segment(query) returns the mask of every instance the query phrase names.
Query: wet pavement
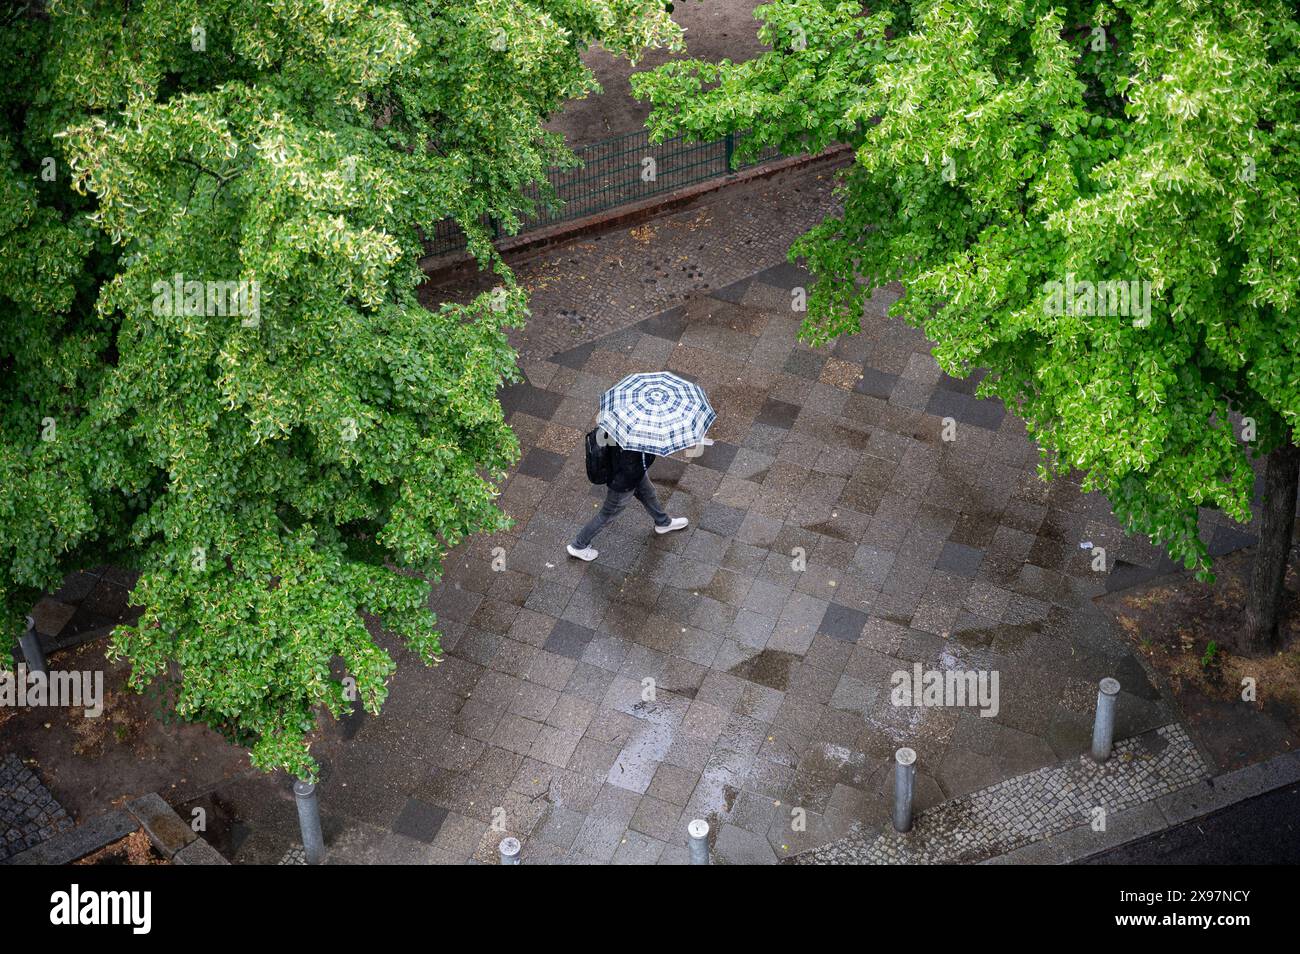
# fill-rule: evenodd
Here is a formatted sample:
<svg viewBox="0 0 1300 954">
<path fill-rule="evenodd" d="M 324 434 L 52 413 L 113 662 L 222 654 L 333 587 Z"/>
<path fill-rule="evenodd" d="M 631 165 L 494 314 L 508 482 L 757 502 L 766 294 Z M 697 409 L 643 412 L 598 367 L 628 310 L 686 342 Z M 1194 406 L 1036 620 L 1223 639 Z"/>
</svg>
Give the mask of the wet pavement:
<svg viewBox="0 0 1300 954">
<path fill-rule="evenodd" d="M 1135 578 L 1162 571 L 1159 551 L 1120 534 L 1104 500 L 1067 481 L 1043 485 L 1034 474 L 1036 452 L 1018 419 L 937 369 L 919 332 L 881 318 L 896 292 L 875 296 L 862 335 L 821 353 L 797 343 L 791 291 L 809 281 L 802 269 L 781 264 L 545 359 L 526 361 L 527 381 L 504 390 L 501 401 L 525 451 L 499 502 L 517 522 L 512 532 L 472 541 L 451 554 L 432 603 L 441 621 L 447 658 L 434 670 L 402 665 L 382 718 L 359 717 L 317 748 L 325 763 L 324 800 L 336 814 L 331 860 L 491 861 L 506 834 L 520 838 L 526 862 L 684 863 L 686 824 L 696 816 L 710 820 L 717 861 L 770 864 L 853 833 L 860 839 L 887 828 L 892 755 L 902 745 L 918 752 L 918 811 L 1079 755 L 1087 748 L 1098 679 L 1112 675 L 1121 682 L 1117 739 L 1169 726 L 1178 719 L 1092 598 L 1106 590 L 1116 563 Z M 719 414 L 711 445 L 699 457 L 661 460 L 650 471 L 667 511 L 691 519 L 688 531 L 659 536 L 641 508 L 631 506 L 594 541 L 600 558 L 587 565 L 563 552 L 602 497 L 585 478 L 581 444 L 602 392 L 629 372 L 663 368 L 701 382 Z M 924 670 L 997 672 L 1001 689 L 996 717 L 969 707 L 893 705 L 890 676 L 920 663 Z M 1108 572 L 1094 571 L 1092 546 L 1106 547 Z M 1205 771 L 1189 744 L 1189 778 Z"/>
<path fill-rule="evenodd" d="M 919 816 L 905 835 L 888 828 L 881 833 L 859 833 L 794 857 L 789 863 L 817 865 L 838 864 L 929 864 L 978 863 L 996 859 L 1001 864 L 1015 849 L 1047 841 L 1066 832 L 1090 832 L 1099 841 L 1122 822 L 1127 812 L 1203 781 L 1207 768 L 1185 730 L 1175 723 L 1119 742 L 1106 762 L 1097 763 L 1087 754 L 1014 777 L 977 792 L 955 798 Z"/>
<path fill-rule="evenodd" d="M 1116 738 L 1177 729 L 1178 717 L 1093 597 L 1173 569 L 1157 548 L 1121 533 L 1104 500 L 1067 479 L 1046 485 L 1035 477 L 1037 453 L 1016 416 L 939 371 L 920 332 L 884 317 L 898 289 L 883 289 L 869 302 L 862 334 L 820 351 L 797 343 L 796 290 L 810 283 L 804 270 L 778 261 L 790 238 L 833 205 L 825 168 L 747 186 L 692 209 L 548 251 L 515 267 L 531 298 L 534 320 L 514 336 L 527 378 L 500 396 L 524 452 L 499 501 L 517 523 L 509 533 L 471 540 L 451 553 L 433 595 L 446 657 L 431 670 L 380 635 L 400 664 L 382 715 L 326 720 L 312 749 L 322 765 L 320 795 L 330 862 L 491 863 L 506 834 L 522 840 L 524 862 L 685 863 L 687 822 L 707 818 L 717 862 L 771 864 L 852 836 L 862 846 L 887 829 L 893 751 L 907 745 L 917 751 L 917 811 L 962 798 L 1075 758 L 1087 748 L 1098 680 L 1111 675 L 1122 683 Z M 658 461 L 650 473 L 667 511 L 691 519 L 689 530 L 660 536 L 635 502 L 594 541 L 600 558 L 587 565 L 563 551 L 602 500 L 585 476 L 581 446 L 602 392 L 629 372 L 668 369 L 703 384 L 719 416 L 703 455 Z M 245 768 L 211 784 L 202 769 L 235 751 L 215 739 L 207 756 L 187 750 L 176 807 L 182 818 L 203 807 L 209 841 L 234 862 L 293 863 L 299 838 L 289 780 Z M 893 705 L 892 676 L 919 664 L 925 672 L 998 674 L 998 713 L 986 718 L 975 707 Z M 1228 523 L 1205 517 L 1216 553 L 1251 542 Z M 1192 778 L 1205 770 L 1189 748 L 1184 767 Z M 1106 548 L 1105 571 L 1094 570 L 1094 547 Z"/>
</svg>

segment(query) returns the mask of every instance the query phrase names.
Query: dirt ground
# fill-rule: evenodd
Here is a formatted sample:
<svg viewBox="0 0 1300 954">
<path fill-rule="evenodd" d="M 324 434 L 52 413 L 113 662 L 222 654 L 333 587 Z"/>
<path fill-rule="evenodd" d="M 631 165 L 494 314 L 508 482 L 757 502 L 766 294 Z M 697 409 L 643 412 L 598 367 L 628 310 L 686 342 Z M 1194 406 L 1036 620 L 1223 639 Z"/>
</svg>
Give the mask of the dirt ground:
<svg viewBox="0 0 1300 954">
<path fill-rule="evenodd" d="M 180 723 L 164 712 L 163 701 L 155 696 L 134 694 L 126 689 L 127 665 L 106 661 L 107 639 L 100 639 L 50 656 L 50 669 L 104 672 L 104 711 L 97 717 L 87 717 L 83 710 L 51 707 L 0 710 L 7 717 L 2 726 L 4 750 L 17 752 L 42 779 L 70 815 L 80 820 L 150 792 L 158 792 L 169 804 L 187 800 L 235 774 L 251 771 L 245 751 L 230 745 L 205 727 Z"/>
<path fill-rule="evenodd" d="M 1232 650 L 1230 643 L 1243 624 L 1245 599 L 1254 547 L 1216 559 L 1216 583 L 1198 583 L 1188 574 L 1179 574 L 1100 599 L 1163 681 L 1184 712 L 1188 729 L 1223 771 L 1229 770 L 1295 749 L 1300 741 L 1300 574 L 1294 561 L 1288 573 L 1281 650 L 1263 657 L 1247 657 Z M 1254 680 L 1255 700 L 1246 700 L 1248 680 Z"/>
<path fill-rule="evenodd" d="M 647 70 L 673 59 L 694 58 L 715 62 L 725 58 L 737 61 L 750 59 L 764 51 L 757 37 L 759 23 L 752 14 L 763 0 L 678 0 L 673 11 L 673 19 L 684 28 L 687 49 L 684 54 L 672 55 L 659 51 L 650 53 L 634 67 L 626 60 L 616 57 L 599 48 L 588 51 L 582 58 L 600 82 L 603 92 L 581 100 L 570 101 L 546 128 L 563 133 L 571 146 L 581 145 L 643 129 L 650 108 L 632 97 L 629 78 L 633 72 Z"/>
</svg>

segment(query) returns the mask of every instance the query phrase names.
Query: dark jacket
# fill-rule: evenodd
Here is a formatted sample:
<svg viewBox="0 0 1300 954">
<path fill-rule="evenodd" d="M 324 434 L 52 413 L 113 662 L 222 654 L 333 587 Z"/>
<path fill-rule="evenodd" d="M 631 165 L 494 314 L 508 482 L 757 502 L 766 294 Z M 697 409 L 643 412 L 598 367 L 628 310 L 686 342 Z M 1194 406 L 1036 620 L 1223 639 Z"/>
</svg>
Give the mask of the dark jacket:
<svg viewBox="0 0 1300 954">
<path fill-rule="evenodd" d="M 656 458 L 655 454 L 627 451 L 620 448 L 618 452 L 614 473 L 609 484 L 610 489 L 619 492 L 626 492 L 634 490 Z"/>
</svg>

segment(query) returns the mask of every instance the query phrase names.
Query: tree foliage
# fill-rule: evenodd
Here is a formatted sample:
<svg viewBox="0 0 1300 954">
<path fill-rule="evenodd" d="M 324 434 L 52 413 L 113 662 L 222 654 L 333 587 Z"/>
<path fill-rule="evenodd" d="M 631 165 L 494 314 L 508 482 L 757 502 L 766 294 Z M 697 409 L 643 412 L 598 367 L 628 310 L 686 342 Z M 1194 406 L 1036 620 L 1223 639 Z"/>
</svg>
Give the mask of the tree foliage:
<svg viewBox="0 0 1300 954">
<path fill-rule="evenodd" d="M 336 660 L 368 710 L 379 711 L 394 663 L 370 633 L 382 627 L 426 660 L 439 651 L 427 578 L 438 574 L 443 553 L 471 533 L 501 529 L 495 485 L 519 451 L 494 394 L 517 371 L 504 330 L 527 316 L 523 295 L 489 246 L 488 215 L 509 229 L 529 206 L 520 189 L 569 154 L 540 124 L 561 102 L 596 88 L 579 55 L 593 42 L 625 55 L 678 37 L 658 0 L 54 0 L 11 6 L 0 39 L 0 349 L 0 619 L 12 633 L 32 600 L 71 570 L 110 561 L 139 568 L 140 621 L 114 633 L 113 651 L 131 661 L 133 686 L 178 679 L 177 711 L 250 745 L 255 765 L 312 775 L 307 739 L 321 704 L 337 716 L 351 703 Z M 424 309 L 416 300 L 423 229 L 448 216 L 462 224 L 481 263 L 499 272 L 501 288 L 466 305 Z"/>
<path fill-rule="evenodd" d="M 987 367 L 980 393 L 1002 397 L 1024 417 L 1043 451 L 1045 471 L 1071 467 L 1084 471 L 1086 489 L 1104 491 L 1127 526 L 1165 544 L 1175 557 L 1208 576 L 1209 554 L 1198 534 L 1197 507 L 1212 506 L 1248 521 L 1253 481 L 1249 455 L 1277 448 L 1300 417 L 1300 240 L 1297 7 L 1281 0 L 936 0 L 864 4 L 839 0 L 779 0 L 757 9 L 771 52 L 745 63 L 674 62 L 634 78 L 634 89 L 653 102 L 652 128 L 707 138 L 752 127 L 747 150 L 775 144 L 790 152 L 841 141 L 856 147 L 856 161 L 840 183 L 844 212 L 812 229 L 793 246 L 818 276 L 801 334 L 813 344 L 859 330 L 864 293 L 896 279 L 906 290 L 894 312 L 923 327 L 945 372 L 960 376 Z M 1120 280 L 1149 290 L 1149 314 L 1126 314 L 1118 296 L 1100 308 L 1089 294 L 1066 300 L 1060 289 Z M 1253 420 L 1254 442 L 1231 427 L 1231 410 Z"/>
</svg>

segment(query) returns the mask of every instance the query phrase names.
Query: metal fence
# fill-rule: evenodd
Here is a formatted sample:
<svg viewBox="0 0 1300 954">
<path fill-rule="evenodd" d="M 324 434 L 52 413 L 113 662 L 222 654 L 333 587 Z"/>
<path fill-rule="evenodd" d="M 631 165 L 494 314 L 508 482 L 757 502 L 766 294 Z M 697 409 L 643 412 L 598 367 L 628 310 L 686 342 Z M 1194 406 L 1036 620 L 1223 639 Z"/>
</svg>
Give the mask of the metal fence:
<svg viewBox="0 0 1300 954">
<path fill-rule="evenodd" d="M 752 161 L 732 169 L 732 158 L 745 133 L 731 134 L 721 140 L 704 143 L 690 143 L 678 137 L 653 145 L 646 130 L 573 148 L 581 166 L 566 168 L 553 167 L 547 174 L 557 200 L 545 205 L 537 185 L 524 190 L 526 195 L 538 202 L 537 213 L 521 220 L 520 233 L 597 213 L 770 161 L 781 154 L 774 148 L 766 148 Z M 430 236 L 428 255 L 440 255 L 465 249 L 466 235 L 453 220 L 439 221 Z M 494 221 L 484 220 L 497 238 L 502 234 Z"/>
</svg>

